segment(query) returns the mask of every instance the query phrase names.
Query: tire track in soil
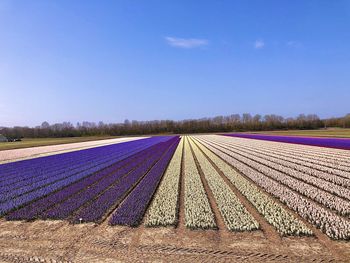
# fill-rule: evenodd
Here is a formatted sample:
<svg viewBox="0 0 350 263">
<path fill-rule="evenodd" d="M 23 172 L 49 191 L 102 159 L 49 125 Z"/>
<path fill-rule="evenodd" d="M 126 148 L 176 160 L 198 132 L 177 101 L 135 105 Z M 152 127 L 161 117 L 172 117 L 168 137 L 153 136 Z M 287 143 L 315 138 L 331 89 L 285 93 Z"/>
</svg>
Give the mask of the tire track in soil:
<svg viewBox="0 0 350 263">
<path fill-rule="evenodd" d="M 291 257 L 287 255 L 280 255 L 261 253 L 223 253 L 226 251 L 215 251 L 210 254 L 204 253 L 197 254 L 195 251 L 192 255 L 183 250 L 183 253 L 165 253 L 159 250 L 149 253 L 148 248 L 142 248 L 131 257 L 127 256 L 124 254 L 114 254 L 120 260 L 126 260 L 123 262 L 149 262 L 153 262 L 156 260 L 165 260 L 165 262 L 183 262 L 255 262 L 337 262 L 333 259 L 325 258 L 323 259 L 317 258 Z M 36 261 L 34 262 L 57 263 L 57 262 L 64 263 L 71 263 L 71 261 L 61 261 L 34 256 L 26 256 L 14 254 L 0 253 L 0 259 L 7 260 L 2 262 L 18 263 L 31 262 Z"/>
<path fill-rule="evenodd" d="M 84 254 L 87 248 L 88 250 L 91 253 L 95 253 L 97 258 L 99 255 L 103 255 L 106 257 L 112 257 L 112 256 L 117 254 L 120 260 L 122 256 L 123 257 L 129 258 L 128 253 L 128 251 L 129 245 L 125 244 L 120 240 L 126 236 L 130 234 L 130 229 L 125 229 L 113 235 L 111 239 L 103 239 L 98 229 L 97 231 L 99 236 L 97 238 L 94 236 L 88 238 L 89 243 L 84 247 L 84 251 L 80 251 Z"/>
<path fill-rule="evenodd" d="M 192 260 L 192 262 L 234 262 L 238 261 L 241 262 L 346 262 L 336 260 L 332 257 L 324 254 L 322 257 L 312 256 L 311 257 L 303 255 L 292 254 L 287 254 L 287 250 L 282 253 L 273 253 L 264 251 L 258 252 L 244 249 L 234 250 L 218 250 L 195 247 L 181 247 L 170 245 L 138 245 L 131 256 L 127 256 L 128 260 L 133 259 L 136 263 L 141 257 L 143 260 L 148 259 L 153 262 L 156 259 L 165 259 L 168 263 L 170 258 L 174 258 L 174 262 L 184 262 L 184 260 Z M 108 249 L 107 247 L 115 248 L 114 249 L 114 253 L 110 253 L 111 256 L 116 255 L 125 257 L 125 254 L 120 250 L 115 250 L 117 249 L 114 245 L 107 241 L 102 241 L 95 245 L 101 246 L 101 253 L 105 253 L 102 249 Z"/>
<path fill-rule="evenodd" d="M 109 240 L 99 239 L 101 240 L 92 240 L 91 244 L 86 244 L 90 249 L 88 255 L 92 253 L 96 256 L 104 254 L 105 258 L 100 258 L 101 262 L 108 259 L 106 258 L 117 257 L 121 260 L 122 258 L 126 262 L 144 262 L 148 260 L 153 263 L 156 260 L 168 262 L 172 259 L 170 262 L 235 262 L 242 262 L 341 262 L 327 256 L 319 257 L 313 256 L 309 257 L 307 256 L 286 254 L 287 252 L 280 254 L 262 251 L 258 252 L 244 249 L 234 250 L 224 250 L 208 249 L 201 247 L 181 247 L 170 245 L 139 245 L 131 256 L 129 256 L 125 253 L 127 248 L 120 248 L 118 244 Z M 59 262 L 57 258 L 53 261 L 44 257 L 25 256 L 11 253 L 0 253 L 0 259 L 7 260 L 4 262 L 14 262 L 19 263 L 28 262 L 31 258 L 33 262 L 36 257 L 41 262 Z M 127 228 L 118 233 L 123 234 L 131 230 Z M 84 262 L 82 258 L 76 258 L 77 262 Z M 86 246 L 82 249 L 86 250 Z"/>
<path fill-rule="evenodd" d="M 37 256 L 27 256 L 0 252 L 0 262 L 16 263 L 24 263 L 37 262 L 52 263 L 57 262 L 61 263 L 65 263 L 68 261 L 59 261 L 51 259 L 49 259 Z"/>
<path fill-rule="evenodd" d="M 84 247 L 85 244 L 81 245 L 86 241 L 86 238 L 91 234 L 91 230 L 92 229 L 88 228 L 86 230 L 81 233 L 81 234 L 76 236 L 73 240 L 68 243 L 65 250 L 66 250 L 64 254 L 58 258 L 60 259 L 58 260 L 64 261 L 73 262 L 73 261 L 81 248 Z"/>
<path fill-rule="evenodd" d="M 242 195 L 238 189 L 231 183 L 225 175 L 213 161 L 198 147 L 199 149 L 215 169 L 230 188 L 247 210 L 254 218 L 259 224 L 263 232 L 265 237 L 271 242 L 277 244 L 281 242 L 281 238 L 277 231 L 272 225 L 268 223 L 264 217 L 259 213 L 246 197 Z M 197 140 L 193 143 L 197 144 L 199 143 Z M 201 145 L 205 147 L 202 143 Z"/>
<path fill-rule="evenodd" d="M 330 255 L 332 255 L 338 260 L 345 260 L 346 263 L 346 258 L 343 257 L 344 253 L 340 250 L 339 250 L 337 246 L 332 243 L 332 240 L 317 228 L 313 225 L 307 221 L 298 214 L 283 203 L 277 198 L 273 196 L 264 189 L 257 184 L 244 174 L 240 172 L 231 164 L 216 154 L 207 147 L 206 148 L 221 159 L 230 166 L 238 173 L 250 182 L 256 186 L 262 191 L 275 201 L 275 202 L 281 206 L 287 211 L 293 215 L 294 217 L 303 222 L 306 226 L 310 228 L 313 232 L 320 244 L 328 250 Z M 221 152 L 226 155 L 228 155 L 219 149 L 213 146 L 215 148 Z M 255 170 L 257 169 L 251 168 Z"/>
</svg>

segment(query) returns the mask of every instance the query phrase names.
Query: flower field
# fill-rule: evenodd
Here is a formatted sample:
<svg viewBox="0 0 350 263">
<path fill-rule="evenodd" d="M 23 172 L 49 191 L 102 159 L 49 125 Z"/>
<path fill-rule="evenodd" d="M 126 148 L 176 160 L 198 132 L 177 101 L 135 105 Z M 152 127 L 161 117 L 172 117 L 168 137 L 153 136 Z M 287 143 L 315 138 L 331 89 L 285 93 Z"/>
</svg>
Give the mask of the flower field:
<svg viewBox="0 0 350 263">
<path fill-rule="evenodd" d="M 207 230 L 234 232 L 265 232 L 267 228 L 281 237 L 288 236 L 312 236 L 319 232 L 331 239 L 342 240 L 350 240 L 350 151 L 331 148 L 325 148 L 265 140 L 219 135 L 197 135 L 195 136 L 162 136 L 145 138 L 97 147 L 4 164 L 0 165 L 0 215 L 7 220 L 64 220 L 74 224 L 91 222 L 97 224 L 105 222 L 111 227 L 121 225 L 136 227 L 142 224 L 149 228 L 158 227 L 182 227 L 188 231 Z"/>
<path fill-rule="evenodd" d="M 45 146 L 38 146 L 25 148 L 4 150 L 0 150 L 0 164 L 5 163 L 22 160 L 35 158 L 45 156 L 74 151 L 96 147 L 114 144 L 141 139 L 146 137 L 127 137 L 123 138 L 107 139 L 101 140 L 70 143 L 53 145 Z"/>
<path fill-rule="evenodd" d="M 259 140 L 263 140 L 280 142 L 296 144 L 300 144 L 307 145 L 325 147 L 343 149 L 350 150 L 350 139 L 340 138 L 311 137 L 291 136 L 278 136 L 274 135 L 254 134 L 245 134 L 239 133 L 241 134 L 225 134 L 226 136 L 230 136 L 234 137 L 254 139 Z"/>
</svg>

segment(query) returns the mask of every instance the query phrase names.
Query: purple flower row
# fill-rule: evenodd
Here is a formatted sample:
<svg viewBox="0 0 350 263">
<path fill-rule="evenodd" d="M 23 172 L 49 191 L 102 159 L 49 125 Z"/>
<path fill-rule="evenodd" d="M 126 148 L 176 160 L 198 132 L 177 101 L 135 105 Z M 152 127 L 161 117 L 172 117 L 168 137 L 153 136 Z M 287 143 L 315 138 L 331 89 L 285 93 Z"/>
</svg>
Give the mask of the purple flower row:
<svg viewBox="0 0 350 263">
<path fill-rule="evenodd" d="M 122 224 L 121 225 L 137 226 L 141 221 L 149 203 L 150 203 L 152 197 L 155 192 L 158 185 L 164 173 L 167 166 L 175 151 L 180 139 L 177 139 L 176 143 L 171 146 L 171 147 L 161 160 L 157 163 L 145 177 L 130 194 L 127 198 L 116 211 L 112 216 L 109 223 L 112 225 Z"/>
<path fill-rule="evenodd" d="M 112 157 L 97 158 L 88 162 L 81 162 L 81 160 L 78 161 L 76 160 L 77 163 L 83 163 L 77 168 L 73 168 L 64 164 L 65 170 L 61 173 L 48 173 L 41 176 L 34 176 L 12 184 L 6 186 L 0 187 L 0 198 L 1 202 L 2 202 L 20 195 L 31 191 L 34 189 L 42 187 L 76 174 L 89 169 L 97 164 L 109 164 L 127 157 L 134 153 L 147 147 L 150 144 L 143 144 L 136 148 L 132 147 L 128 152 L 126 148 L 116 152 L 116 154 Z"/>
<path fill-rule="evenodd" d="M 31 220 L 36 218 L 45 211 L 51 207 L 64 201 L 70 197 L 85 190 L 89 190 L 91 186 L 98 184 L 104 179 L 113 176 L 113 173 L 123 171 L 128 167 L 132 167 L 136 163 L 143 159 L 145 154 L 146 156 L 154 146 L 133 155 L 128 158 L 121 161 L 90 176 L 83 179 L 78 182 L 74 183 L 63 189 L 57 192 L 51 194 L 44 198 L 38 200 L 30 204 L 7 215 L 6 218 L 9 220 L 21 220 L 19 219 Z"/>
<path fill-rule="evenodd" d="M 103 168 L 113 164 L 114 163 L 131 155 L 134 152 L 128 152 L 127 153 L 125 149 L 124 152 L 119 153 L 115 158 L 107 161 L 100 162 L 100 160 L 96 160 L 88 163 L 83 169 L 77 169 L 71 170 L 67 168 L 66 172 L 50 177 L 45 180 L 42 180 L 36 183 L 33 183 L 16 189 L 15 184 L 13 185 L 13 189 L 7 189 L 4 193 L 0 194 L 0 203 L 4 202 L 30 192 L 34 190 L 39 188 L 48 186 L 52 184 L 66 179 L 70 177 L 75 176 L 82 172 L 88 172 L 92 169 L 97 166 Z"/>
<path fill-rule="evenodd" d="M 116 159 L 106 162 L 102 163 L 94 162 L 94 166 L 87 170 L 82 171 L 71 176 L 65 177 L 62 180 L 56 181 L 51 184 L 38 188 L 9 200 L 5 201 L 0 203 L 0 216 L 16 208 L 24 205 L 37 199 L 45 196 L 53 192 L 58 190 L 86 177 L 103 169 L 126 157 L 126 156 L 121 157 L 123 158 Z M 159 139 L 155 139 L 154 138 L 155 142 L 159 142 Z M 77 158 L 76 162 L 79 162 L 79 158 Z M 125 151 L 129 151 L 126 148 Z M 61 164 L 64 165 L 64 163 Z"/>
<path fill-rule="evenodd" d="M 144 145 L 157 143 L 163 140 L 161 138 L 150 138 L 141 140 L 128 142 L 112 145 L 93 148 L 89 149 L 49 156 L 6 164 L 0 165 L 0 186 L 4 186 L 29 178 L 37 177 L 42 175 L 46 175 L 51 172 L 55 173 L 59 173 L 66 170 L 68 166 L 71 169 L 83 166 L 84 164 L 97 159 L 98 158 L 106 158 L 115 156 L 118 152 L 133 149 Z"/>
<path fill-rule="evenodd" d="M 350 150 L 350 139 L 342 138 L 332 138 L 310 137 L 288 136 L 276 136 L 272 135 L 254 134 L 248 134 L 240 133 L 238 134 L 223 134 L 221 135 L 236 137 L 252 139 L 272 141 L 288 143 L 308 145 L 332 148 L 336 148 L 341 149 Z"/>
<path fill-rule="evenodd" d="M 5 175 L 13 175 L 12 173 L 16 174 L 18 172 L 27 172 L 32 173 L 33 171 L 37 173 L 46 172 L 48 168 L 52 167 L 56 169 L 61 168 L 57 165 L 62 161 L 68 162 L 76 159 L 77 157 L 82 158 L 88 157 L 97 153 L 101 153 L 101 152 L 109 154 L 114 152 L 116 148 L 119 149 L 127 144 L 132 145 L 133 143 L 137 145 L 137 141 L 126 142 L 126 143 L 114 144 L 106 146 L 102 146 L 93 148 L 70 152 L 53 155 L 32 159 L 19 161 L 5 164 L 1 165 L 2 168 L 0 172 L 1 178 Z"/>
<path fill-rule="evenodd" d="M 129 174 L 121 179 L 118 184 L 115 185 L 107 190 L 101 195 L 87 206 L 86 206 L 77 213 L 76 212 L 75 216 L 70 220 L 75 223 L 80 222 L 80 218 L 84 222 L 99 222 L 107 212 L 114 208 L 117 204 L 121 202 L 125 197 L 139 182 L 144 176 L 169 148 L 173 144 L 178 142 L 178 136 L 168 141 L 157 145 L 156 145 L 158 149 L 154 155 L 141 165 Z"/>
<path fill-rule="evenodd" d="M 132 158 L 133 160 L 127 165 L 111 174 L 111 175 L 104 178 L 96 184 L 85 189 L 78 194 L 73 196 L 49 210 L 44 213 L 40 216 L 41 218 L 60 219 L 64 219 L 70 216 L 73 212 L 79 208 L 97 197 L 107 189 L 117 184 L 121 181 L 123 177 L 129 175 L 127 174 L 145 161 L 145 157 L 154 155 L 157 150 L 157 145 L 148 149 L 136 158 Z"/>
<path fill-rule="evenodd" d="M 63 161 L 57 161 L 53 163 L 50 167 L 47 167 L 43 172 L 41 169 L 36 170 L 34 165 L 34 171 L 30 171 L 24 172 L 17 171 L 17 174 L 12 176 L 7 181 L 1 182 L 0 187 L 5 188 L 8 186 L 15 184 L 21 184 L 25 185 L 35 181 L 39 181 L 48 177 L 51 177 L 61 173 L 67 171 L 67 166 L 71 170 L 84 168 L 87 163 L 94 161 L 99 158 L 107 161 L 114 158 L 121 153 L 125 153 L 126 147 L 120 147 L 111 153 L 105 152 L 102 156 L 96 154 L 98 153 L 91 152 L 89 156 L 83 155 L 79 156 L 79 163 L 76 158 Z M 138 148 L 130 146 L 130 150 L 131 149 L 135 148 L 136 151 Z M 144 145 L 139 145 L 140 148 Z M 61 164 L 64 162 L 64 165 Z"/>
</svg>

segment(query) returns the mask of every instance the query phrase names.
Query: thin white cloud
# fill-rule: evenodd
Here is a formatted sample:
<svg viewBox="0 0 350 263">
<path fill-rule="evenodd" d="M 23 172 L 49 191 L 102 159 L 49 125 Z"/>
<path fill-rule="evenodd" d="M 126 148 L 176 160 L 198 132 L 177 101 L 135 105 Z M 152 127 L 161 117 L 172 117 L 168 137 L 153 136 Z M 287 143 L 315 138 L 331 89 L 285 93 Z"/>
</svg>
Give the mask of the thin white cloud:
<svg viewBox="0 0 350 263">
<path fill-rule="evenodd" d="M 256 40 L 254 44 L 254 48 L 256 49 L 260 49 L 264 48 L 265 44 L 266 43 L 262 40 Z"/>
<path fill-rule="evenodd" d="M 209 41 L 205 39 L 187 38 L 166 37 L 165 37 L 166 42 L 171 46 L 179 48 L 187 48 L 185 49 L 201 47 L 208 45 Z"/>
<path fill-rule="evenodd" d="M 302 47 L 302 44 L 298 41 L 289 41 L 285 44 L 289 47 L 298 48 Z"/>
</svg>

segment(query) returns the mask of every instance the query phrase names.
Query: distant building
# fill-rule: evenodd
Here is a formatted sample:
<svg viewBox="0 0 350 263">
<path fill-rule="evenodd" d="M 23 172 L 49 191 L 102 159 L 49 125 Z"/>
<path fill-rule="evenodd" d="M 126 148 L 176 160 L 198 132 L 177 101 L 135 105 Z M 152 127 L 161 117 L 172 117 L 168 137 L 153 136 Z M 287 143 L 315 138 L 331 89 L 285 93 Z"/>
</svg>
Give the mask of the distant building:
<svg viewBox="0 0 350 263">
<path fill-rule="evenodd" d="M 1 134 L 0 135 L 0 142 L 7 142 L 8 140 L 6 137 Z"/>
</svg>

